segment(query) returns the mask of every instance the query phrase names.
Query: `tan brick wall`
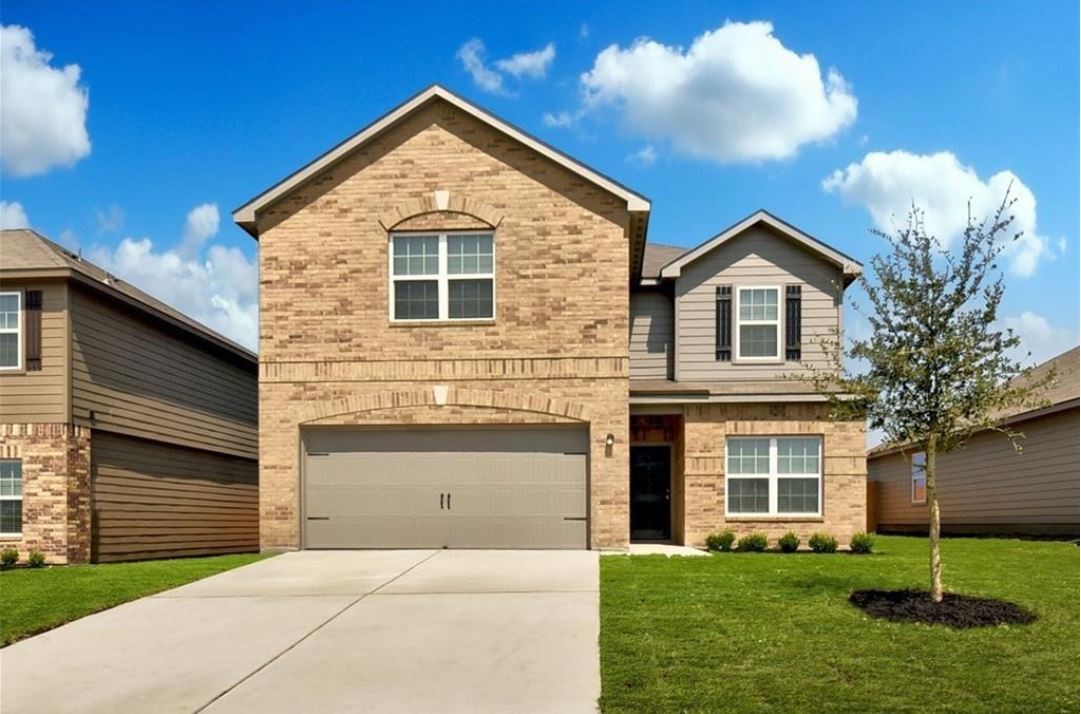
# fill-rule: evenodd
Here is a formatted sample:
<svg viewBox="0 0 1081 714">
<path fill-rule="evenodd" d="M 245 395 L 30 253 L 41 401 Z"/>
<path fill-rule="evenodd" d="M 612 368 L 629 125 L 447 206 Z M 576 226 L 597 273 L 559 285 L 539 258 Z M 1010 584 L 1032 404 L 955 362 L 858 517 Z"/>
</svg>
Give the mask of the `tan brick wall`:
<svg viewBox="0 0 1081 714">
<path fill-rule="evenodd" d="M 91 536 L 90 507 L 90 432 L 87 428 L 61 423 L 43 424 L 0 424 L 0 458 L 21 459 L 23 480 L 23 517 L 22 536 L 16 538 L 0 537 L 0 548 L 15 547 L 23 560 L 33 550 L 43 551 L 51 563 L 81 563 L 89 561 Z"/>
<path fill-rule="evenodd" d="M 833 422 L 827 418 L 828 407 L 823 404 L 715 404 L 711 405 L 686 405 L 685 410 L 685 434 L 684 535 L 686 544 L 701 545 L 709 532 L 729 527 L 741 535 L 752 532 L 765 532 L 773 544 L 779 536 L 790 530 L 796 532 L 804 542 L 813 532 L 822 531 L 835 536 L 844 547 L 852 534 L 866 529 L 866 482 L 865 429 L 863 421 Z M 761 519 L 724 519 L 724 446 L 727 437 L 737 435 L 817 435 L 823 437 L 823 488 L 822 517 L 795 520 Z"/>
<path fill-rule="evenodd" d="M 624 235 L 628 219 L 624 203 L 447 104 L 436 101 L 260 214 L 260 456 L 261 540 L 265 548 L 299 547 L 299 435 L 301 423 L 387 424 L 540 423 L 570 418 L 590 425 L 592 543 L 598 547 L 624 547 L 627 541 L 628 327 L 629 242 Z M 496 319 L 465 325 L 392 325 L 388 318 L 388 228 L 469 229 L 484 224 L 495 226 Z M 449 211 L 433 211 L 435 190 L 449 192 Z M 447 406 L 434 405 L 434 384 L 451 388 Z M 610 454 L 603 444 L 608 432 L 618 439 Z"/>
</svg>

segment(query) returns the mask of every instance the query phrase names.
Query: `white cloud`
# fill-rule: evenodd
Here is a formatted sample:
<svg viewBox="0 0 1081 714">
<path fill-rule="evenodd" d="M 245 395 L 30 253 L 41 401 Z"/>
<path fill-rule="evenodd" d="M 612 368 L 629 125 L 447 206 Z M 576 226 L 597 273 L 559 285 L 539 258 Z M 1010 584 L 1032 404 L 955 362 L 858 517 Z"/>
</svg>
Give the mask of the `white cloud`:
<svg viewBox="0 0 1081 714">
<path fill-rule="evenodd" d="M 70 229 L 63 229 L 57 238 L 57 243 L 74 252 L 78 252 L 80 249 L 80 244 L 77 235 Z"/>
<path fill-rule="evenodd" d="M 576 123 L 577 117 L 566 111 L 562 111 L 557 114 L 549 113 L 544 113 L 542 119 L 545 126 L 563 128 L 571 126 Z"/>
<path fill-rule="evenodd" d="M 647 167 L 651 166 L 656 162 L 657 156 L 657 152 L 651 144 L 647 144 L 637 151 L 628 156 L 628 161 L 640 167 Z"/>
<path fill-rule="evenodd" d="M 985 180 L 981 179 L 972 167 L 964 165 L 950 152 L 921 155 L 899 150 L 891 152 L 871 152 L 858 162 L 836 171 L 822 182 L 823 188 L 867 209 L 878 228 L 889 233 L 902 224 L 913 203 L 926 212 L 925 230 L 948 246 L 960 237 L 967 224 L 968 214 L 967 204 L 971 198 L 973 218 L 980 220 L 993 214 L 1002 201 L 1008 188 L 1016 202 L 1011 210 L 1015 218 L 1010 233 L 1021 231 L 1024 235 L 1006 250 L 1012 272 L 1022 276 L 1032 276 L 1040 259 L 1053 257 L 1048 239 L 1038 233 L 1035 195 L 1012 171 L 1002 171 Z"/>
<path fill-rule="evenodd" d="M 0 201 L 0 229 L 12 229 L 27 228 L 30 226 L 28 218 L 21 204 L 17 202 Z"/>
<path fill-rule="evenodd" d="M 1021 342 L 1013 357 L 1027 364 L 1038 364 L 1058 355 L 1077 345 L 1078 341 L 1076 333 L 1067 328 L 1054 327 L 1044 316 L 1029 311 L 1025 311 L 1016 316 L 1003 318 L 1004 325 L 1020 337 Z"/>
<path fill-rule="evenodd" d="M 107 210 L 95 209 L 95 219 L 98 225 L 98 233 L 113 233 L 118 231 L 122 228 L 125 216 L 121 207 L 117 205 L 113 204 Z"/>
<path fill-rule="evenodd" d="M 483 41 L 478 38 L 472 38 L 460 47 L 457 56 L 463 66 L 471 76 L 475 84 L 484 91 L 498 94 L 504 92 L 502 75 L 488 67 L 485 62 L 485 47 Z"/>
<path fill-rule="evenodd" d="M 785 47 L 774 35 L 771 22 L 730 23 L 697 37 L 688 49 L 666 45 L 643 37 L 625 49 L 613 44 L 597 55 L 592 69 L 580 77 L 586 111 L 609 105 L 619 107 L 628 130 L 650 138 L 670 140 L 676 152 L 724 163 L 782 159 L 793 157 L 804 143 L 826 141 L 855 120 L 858 102 L 840 73 L 830 68 L 824 78 L 817 59 L 811 54 L 800 55 Z"/>
<path fill-rule="evenodd" d="M 51 168 L 70 166 L 90 153 L 91 146 L 86 127 L 88 91 L 79 84 L 81 69 L 75 63 L 59 68 L 49 65 L 53 54 L 36 48 L 32 33 L 25 27 L 12 25 L 0 27 L 0 165 L 5 173 L 15 176 L 26 176 L 44 173 Z"/>
<path fill-rule="evenodd" d="M 182 239 L 179 249 L 181 254 L 189 256 L 197 254 L 199 249 L 204 242 L 218 233 L 220 222 L 219 210 L 216 204 L 204 203 L 193 208 L 187 215 Z"/>
<path fill-rule="evenodd" d="M 189 213 L 183 239 L 176 247 L 158 250 L 149 238 L 125 238 L 115 248 L 97 247 L 91 251 L 90 258 L 107 270 L 217 331 L 253 349 L 257 348 L 258 334 L 258 267 L 255 259 L 249 259 L 240 249 L 214 244 L 201 250 L 201 242 L 217 233 L 217 208 L 212 204 L 202 204 Z M 189 237 L 206 235 L 199 243 L 189 243 Z"/>
<path fill-rule="evenodd" d="M 532 52 L 524 52 L 515 54 L 508 58 L 499 60 L 495 64 L 502 71 L 519 79 L 523 77 L 544 78 L 550 65 L 555 60 L 556 50 L 554 43 L 550 42 L 540 50 Z"/>
</svg>

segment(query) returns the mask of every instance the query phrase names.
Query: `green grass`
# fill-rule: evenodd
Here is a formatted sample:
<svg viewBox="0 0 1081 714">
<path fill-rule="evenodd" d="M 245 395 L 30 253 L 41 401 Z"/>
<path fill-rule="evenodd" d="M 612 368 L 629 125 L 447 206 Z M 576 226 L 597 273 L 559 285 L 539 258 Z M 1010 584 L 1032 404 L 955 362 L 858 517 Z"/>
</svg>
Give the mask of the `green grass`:
<svg viewBox="0 0 1081 714">
<path fill-rule="evenodd" d="M 602 709 L 607 712 L 678 712 L 682 711 L 785 712 L 1077 712 L 1079 707 L 1079 548 L 1067 543 L 987 539 L 953 539 L 943 542 L 944 580 L 948 591 L 1008 599 L 1036 613 L 1039 619 L 1032 625 L 960 630 L 871 619 L 846 601 L 851 589 L 927 587 L 927 541 L 919 538 L 877 537 L 875 555 L 727 553 L 706 558 L 608 557 L 601 558 L 601 619 Z"/>
<path fill-rule="evenodd" d="M 0 647 L 65 623 L 114 606 L 260 560 L 265 556 L 258 554 L 238 554 L 221 556 L 94 565 L 60 566 L 43 569 L 16 569 L 0 573 Z"/>
</svg>

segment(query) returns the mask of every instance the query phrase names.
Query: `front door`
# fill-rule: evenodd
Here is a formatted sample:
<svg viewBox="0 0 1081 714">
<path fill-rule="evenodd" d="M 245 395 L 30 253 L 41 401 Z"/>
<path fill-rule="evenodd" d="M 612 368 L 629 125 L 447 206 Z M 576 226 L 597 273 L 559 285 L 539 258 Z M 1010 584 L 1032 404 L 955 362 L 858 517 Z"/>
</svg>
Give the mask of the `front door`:
<svg viewBox="0 0 1081 714">
<path fill-rule="evenodd" d="M 631 446 L 630 535 L 632 541 L 666 541 L 671 539 L 671 447 L 666 445 Z"/>
</svg>

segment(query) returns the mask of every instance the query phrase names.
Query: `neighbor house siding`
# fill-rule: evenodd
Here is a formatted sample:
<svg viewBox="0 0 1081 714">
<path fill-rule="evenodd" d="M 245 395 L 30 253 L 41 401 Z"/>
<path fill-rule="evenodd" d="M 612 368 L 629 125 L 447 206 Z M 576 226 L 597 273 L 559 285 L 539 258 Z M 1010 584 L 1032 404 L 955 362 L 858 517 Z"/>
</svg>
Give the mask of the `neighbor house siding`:
<svg viewBox="0 0 1081 714">
<path fill-rule="evenodd" d="M 821 340 L 835 337 L 841 328 L 842 272 L 839 268 L 763 226 L 755 226 L 684 267 L 676 283 L 676 379 L 683 381 L 726 380 L 766 380 L 779 378 L 804 370 L 800 362 L 792 361 L 767 364 L 741 364 L 733 346 L 733 360 L 724 362 L 716 360 L 716 287 L 731 284 L 734 293 L 739 286 L 776 286 L 781 288 L 781 352 L 783 357 L 785 285 L 797 284 L 802 286 L 802 361 L 821 368 L 829 365 Z"/>
<path fill-rule="evenodd" d="M 188 335 L 181 335 L 83 289 L 75 288 L 70 292 L 73 341 L 72 392 L 74 418 L 77 423 L 104 430 L 250 458 L 257 457 L 257 378 L 254 365 L 240 363 L 240 359 L 211 353 Z"/>
<path fill-rule="evenodd" d="M 963 449 L 938 456 L 938 487 L 944 530 L 1003 532 L 1055 532 L 1060 526 L 1076 535 L 1079 521 L 1079 411 L 1075 408 L 1016 424 L 1012 427 L 1024 434 L 1023 451 L 1018 453 L 1004 434 L 986 431 L 973 437 Z M 880 530 L 906 529 L 927 524 L 926 504 L 912 504 L 910 485 L 910 455 L 896 453 L 870 458 L 868 465 L 869 478 L 877 483 L 877 516 Z"/>
<path fill-rule="evenodd" d="M 0 423 L 67 423 L 70 416 L 68 401 L 68 308 L 69 292 L 66 285 L 59 281 L 38 281 L 30 282 L 5 280 L 0 287 L 3 292 L 17 291 L 22 293 L 23 329 L 20 338 L 23 342 L 22 369 L 0 371 Z M 41 339 L 42 361 L 41 370 L 26 372 L 25 293 L 29 290 L 42 290 Z"/>
<path fill-rule="evenodd" d="M 630 379 L 672 379 L 673 341 L 673 306 L 671 297 L 666 291 L 641 289 L 632 293 L 630 299 Z"/>
</svg>

